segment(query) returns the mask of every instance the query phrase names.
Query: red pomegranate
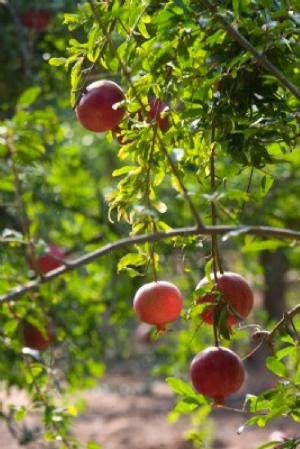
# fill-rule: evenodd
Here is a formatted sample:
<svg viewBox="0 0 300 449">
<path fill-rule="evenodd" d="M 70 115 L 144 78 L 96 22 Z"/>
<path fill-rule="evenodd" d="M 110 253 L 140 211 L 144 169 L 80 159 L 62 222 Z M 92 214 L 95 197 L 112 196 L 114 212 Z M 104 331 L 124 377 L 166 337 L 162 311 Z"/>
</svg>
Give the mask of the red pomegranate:
<svg viewBox="0 0 300 449">
<path fill-rule="evenodd" d="M 63 265 L 64 257 L 64 253 L 63 249 L 56 245 L 49 244 L 46 252 L 42 255 L 38 257 L 36 261 L 31 260 L 31 267 L 41 273 L 44 274 L 57 268 Z"/>
<path fill-rule="evenodd" d="M 51 19 L 51 14 L 48 10 L 42 9 L 38 9 L 40 10 L 28 10 L 20 14 L 20 18 L 21 22 L 26 28 L 31 29 L 38 31 L 44 31 L 47 27 Z"/>
<path fill-rule="evenodd" d="M 217 287 L 216 285 L 211 292 L 199 298 L 198 303 L 219 303 L 218 307 L 223 307 L 227 304 L 238 313 L 241 317 L 246 318 L 252 310 L 253 304 L 253 293 L 247 281 L 241 275 L 231 272 L 226 272 L 222 274 L 218 273 Z M 217 305 L 208 305 L 205 310 L 201 313 L 201 317 L 207 324 L 213 324 L 214 310 Z M 229 313 L 227 320 L 227 324 L 229 328 L 238 322 L 238 318 L 232 314 Z M 205 277 L 199 283 L 196 288 L 197 290 L 208 285 L 208 281 Z"/>
<path fill-rule="evenodd" d="M 173 284 L 166 281 L 155 281 L 144 285 L 137 291 L 133 302 L 133 306 L 136 313 L 140 320 L 146 323 L 151 324 L 156 326 L 158 330 L 165 330 L 166 324 L 176 320 L 179 316 L 183 306 L 183 298 L 178 288 Z"/>
<path fill-rule="evenodd" d="M 125 111 L 125 107 L 117 107 L 117 103 L 121 102 L 124 98 L 124 94 L 120 86 L 114 82 L 107 80 L 102 80 L 94 82 L 87 86 L 86 91 L 82 96 L 76 108 L 76 114 L 78 119 L 83 126 L 89 130 L 96 132 L 103 132 L 108 130 L 112 130 L 118 126 L 124 115 Z"/>
<path fill-rule="evenodd" d="M 23 336 L 25 346 L 37 350 L 42 351 L 48 348 L 49 344 L 53 341 L 54 335 L 53 331 L 53 327 L 51 323 L 48 323 L 47 328 L 47 336 L 44 336 L 41 331 L 31 324 L 25 321 L 22 326 Z"/>
<path fill-rule="evenodd" d="M 190 375 L 192 383 L 196 391 L 213 399 L 214 399 L 215 404 L 223 404 L 225 397 L 226 397 L 238 391 L 242 385 L 245 377 L 245 373 L 243 365 L 239 357 L 232 351 L 223 347 L 209 347 L 196 355 L 192 361 L 190 367 Z"/>
</svg>

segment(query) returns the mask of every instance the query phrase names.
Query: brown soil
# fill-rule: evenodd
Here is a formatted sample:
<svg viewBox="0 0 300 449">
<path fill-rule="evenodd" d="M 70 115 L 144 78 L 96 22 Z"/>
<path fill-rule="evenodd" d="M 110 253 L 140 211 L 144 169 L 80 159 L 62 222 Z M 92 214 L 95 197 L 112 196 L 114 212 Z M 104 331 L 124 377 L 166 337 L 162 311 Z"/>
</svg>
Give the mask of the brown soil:
<svg viewBox="0 0 300 449">
<path fill-rule="evenodd" d="M 135 376 L 131 374 L 122 374 L 114 373 L 104 379 L 100 386 L 81 395 L 86 402 L 86 410 L 75 419 L 73 430 L 83 443 L 92 440 L 102 444 L 104 449 L 192 449 L 192 444 L 184 439 L 184 432 L 191 428 L 191 424 L 186 417 L 174 424 L 167 423 L 167 414 L 171 409 L 174 400 L 168 388 L 164 382 L 158 381 L 145 385 L 143 376 Z M 202 446 L 207 448 L 240 449 L 255 449 L 262 443 L 267 441 L 271 432 L 275 430 L 284 430 L 289 436 L 298 433 L 296 426 L 283 418 L 267 430 L 247 429 L 241 435 L 237 435 L 238 428 L 243 425 L 247 416 L 219 409 L 214 412 L 211 425 L 214 430 L 214 438 L 212 444 L 206 443 Z M 18 449 L 25 446 L 20 446 L 9 433 L 5 424 L 1 421 L 0 425 L 1 441 L 0 447 L 4 449 Z M 24 395 L 16 392 L 9 400 L 3 393 L 2 398 L 6 402 L 23 404 L 26 400 Z M 38 416 L 26 421 L 31 426 L 38 424 Z M 26 448 L 36 448 L 37 446 L 30 445 Z M 79 398 L 71 398 L 75 403 Z"/>
</svg>

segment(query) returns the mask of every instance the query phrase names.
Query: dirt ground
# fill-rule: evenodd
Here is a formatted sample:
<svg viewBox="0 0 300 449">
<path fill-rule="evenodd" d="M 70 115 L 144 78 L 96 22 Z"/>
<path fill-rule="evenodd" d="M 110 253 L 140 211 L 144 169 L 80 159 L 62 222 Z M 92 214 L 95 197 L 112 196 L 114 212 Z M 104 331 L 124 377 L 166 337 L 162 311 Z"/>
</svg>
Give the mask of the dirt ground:
<svg viewBox="0 0 300 449">
<path fill-rule="evenodd" d="M 174 424 L 167 423 L 167 415 L 173 405 L 173 397 L 166 384 L 162 381 L 156 381 L 146 386 L 143 376 L 123 373 L 112 373 L 104 379 L 100 386 L 81 395 L 86 402 L 86 410 L 76 418 L 73 428 L 74 433 L 84 442 L 92 440 L 102 444 L 104 449 L 192 449 L 192 444 L 184 439 L 184 434 L 191 426 L 187 417 Z M 202 447 L 210 448 L 237 449 L 255 449 L 269 438 L 271 432 L 275 430 L 284 430 L 289 436 L 299 434 L 299 428 L 283 418 L 266 431 L 254 429 L 245 430 L 241 435 L 236 434 L 238 429 L 243 424 L 248 416 L 219 409 L 214 412 L 211 424 L 214 432 L 213 441 L 211 445 L 206 444 Z M 1 443 L 0 447 L 4 449 L 18 449 L 25 446 L 19 446 L 9 433 L 5 424 L 1 421 L 0 426 Z M 22 394 L 16 393 L 8 401 L 22 403 L 27 400 Z M 38 416 L 30 421 L 31 426 L 37 422 Z M 5 400 L 4 393 L 1 400 Z M 75 401 L 80 398 L 71 398 Z M 28 449 L 34 446 L 28 445 Z"/>
</svg>

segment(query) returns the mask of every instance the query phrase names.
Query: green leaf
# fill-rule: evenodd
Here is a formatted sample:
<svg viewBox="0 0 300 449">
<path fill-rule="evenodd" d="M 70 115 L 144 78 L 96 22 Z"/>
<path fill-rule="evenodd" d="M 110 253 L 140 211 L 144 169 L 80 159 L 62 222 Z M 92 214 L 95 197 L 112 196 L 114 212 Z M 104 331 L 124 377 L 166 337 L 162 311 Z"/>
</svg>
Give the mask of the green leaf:
<svg viewBox="0 0 300 449">
<path fill-rule="evenodd" d="M 212 285 L 214 284 L 214 279 L 212 279 L 212 272 L 213 262 L 214 262 L 212 257 L 211 260 L 210 258 L 206 264 L 205 263 L 204 270 L 205 276 L 208 281 L 209 284 Z"/>
<path fill-rule="evenodd" d="M 117 266 L 118 272 L 119 272 L 124 269 L 125 269 L 129 266 L 142 266 L 146 264 L 148 260 L 148 258 L 146 255 L 138 253 L 128 253 L 119 260 L 118 267 Z"/>
<path fill-rule="evenodd" d="M 239 5 L 240 1 L 238 0 L 232 0 L 233 9 L 236 17 L 237 16 L 239 15 Z"/>
<path fill-rule="evenodd" d="M 99 444 L 93 441 L 89 441 L 88 443 L 87 441 L 87 445 L 86 448 L 89 449 L 102 449 L 102 446 Z"/>
<path fill-rule="evenodd" d="M 133 166 L 125 166 L 123 167 L 122 167 L 113 171 L 112 174 L 113 177 L 117 177 L 128 173 L 132 174 L 136 174 L 140 173 L 142 169 L 141 167 Z"/>
<path fill-rule="evenodd" d="M 262 193 L 266 194 L 270 189 L 272 186 L 274 182 L 274 178 L 270 176 L 264 175 L 261 181 L 261 189 Z"/>
<path fill-rule="evenodd" d="M 27 412 L 27 410 L 25 406 L 21 406 L 15 411 L 15 415 L 14 416 L 16 421 L 19 422 L 23 420 L 26 416 Z"/>
<path fill-rule="evenodd" d="M 99 25 L 95 24 L 94 25 L 92 29 L 89 34 L 89 36 L 87 48 L 87 56 L 90 61 L 93 62 L 96 60 L 100 50 L 100 46 L 98 42 L 96 46 L 96 44 L 98 37 L 99 39 L 100 33 Z"/>
<path fill-rule="evenodd" d="M 273 442 L 269 442 L 262 445 L 257 448 L 258 449 L 265 449 L 269 448 L 274 447 L 275 444 L 278 444 L 278 442 L 277 442 L 271 441 Z"/>
<path fill-rule="evenodd" d="M 167 210 L 168 209 L 166 204 L 161 201 L 157 201 L 159 202 L 155 202 L 153 205 L 155 208 L 156 209 L 161 213 L 165 213 Z"/>
<path fill-rule="evenodd" d="M 13 334 L 17 328 L 20 321 L 11 319 L 11 320 L 5 322 L 4 326 L 3 327 L 4 334 Z"/>
<path fill-rule="evenodd" d="M 76 99 L 76 93 L 81 77 L 80 72 L 81 74 L 81 69 L 84 59 L 83 57 L 80 57 L 74 65 L 71 72 L 71 88 L 72 86 L 71 93 L 71 105 L 74 106 Z"/>
<path fill-rule="evenodd" d="M 138 28 L 140 32 L 144 38 L 149 39 L 150 37 L 150 36 L 147 30 L 146 26 L 144 22 L 140 21 L 138 24 Z"/>
<path fill-rule="evenodd" d="M 65 64 L 67 60 L 67 58 L 59 57 L 60 58 L 54 57 L 49 59 L 49 63 L 51 66 L 55 66 L 56 67 L 61 66 Z"/>
<path fill-rule="evenodd" d="M 178 395 L 191 397 L 195 397 L 196 393 L 195 392 L 190 384 L 180 379 L 173 377 L 169 377 L 165 379 L 168 385 L 169 385 L 172 391 Z"/>
<path fill-rule="evenodd" d="M 64 16 L 64 23 L 67 24 L 71 24 L 78 23 L 79 19 L 79 18 L 78 14 L 65 13 Z"/>
<path fill-rule="evenodd" d="M 255 240 L 249 243 L 248 243 L 242 248 L 242 252 L 246 253 L 249 252 L 258 252 L 266 250 L 274 250 L 281 247 L 286 246 L 286 243 L 282 241 L 278 240 L 267 240 L 257 241 Z"/>
<path fill-rule="evenodd" d="M 39 95 L 41 91 L 41 88 L 37 86 L 34 86 L 24 91 L 20 97 L 19 98 L 18 102 L 18 106 L 25 107 L 30 106 L 36 100 Z"/>
<path fill-rule="evenodd" d="M 266 363 L 267 368 L 275 374 L 280 377 L 286 377 L 286 368 L 284 364 L 274 356 L 271 356 L 267 358 Z"/>
</svg>

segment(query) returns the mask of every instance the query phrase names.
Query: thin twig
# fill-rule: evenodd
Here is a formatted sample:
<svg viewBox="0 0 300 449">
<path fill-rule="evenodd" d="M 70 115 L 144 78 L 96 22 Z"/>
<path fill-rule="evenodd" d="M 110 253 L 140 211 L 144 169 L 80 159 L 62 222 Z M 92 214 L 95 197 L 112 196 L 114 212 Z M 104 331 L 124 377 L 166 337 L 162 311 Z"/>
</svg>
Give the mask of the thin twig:
<svg viewBox="0 0 300 449">
<path fill-rule="evenodd" d="M 211 4 L 209 0 L 201 0 L 204 5 L 210 10 L 216 19 L 220 22 L 223 27 L 233 39 L 237 41 L 242 47 L 248 51 L 253 55 L 260 66 L 261 66 L 269 72 L 285 87 L 300 101 L 300 92 L 298 88 L 290 81 L 284 75 L 277 67 L 273 65 L 263 53 L 258 51 L 237 29 L 232 26 L 222 14 L 220 14 L 216 5 Z"/>
<path fill-rule="evenodd" d="M 252 334 L 252 338 L 256 340 L 258 339 L 271 345 L 272 345 L 272 341 L 275 334 L 278 331 L 289 323 L 291 322 L 292 318 L 298 314 L 300 314 L 300 304 L 295 305 L 293 308 L 286 312 L 284 312 L 283 316 L 275 325 L 271 331 L 261 330 L 256 331 Z"/>
<path fill-rule="evenodd" d="M 269 339 L 271 340 L 275 333 L 280 329 L 287 323 L 295 316 L 300 313 L 300 304 L 297 304 L 297 305 L 287 312 L 285 312 L 282 318 L 274 327 L 271 331 L 269 335 Z"/>
<path fill-rule="evenodd" d="M 152 160 L 152 156 L 154 151 L 158 128 L 158 123 L 156 119 L 156 123 L 154 125 L 153 133 L 153 137 L 151 147 L 149 152 L 148 161 L 147 173 L 146 178 L 147 178 L 146 183 L 146 198 L 147 206 L 150 210 L 151 206 L 150 195 L 150 180 L 151 172 Z M 153 273 L 153 277 L 155 282 L 157 282 L 157 272 L 155 262 L 154 243 L 150 243 L 150 256 Z M 153 228 L 153 232 L 157 231 L 156 230 L 156 227 L 154 218 L 150 221 L 152 221 Z"/>
</svg>

